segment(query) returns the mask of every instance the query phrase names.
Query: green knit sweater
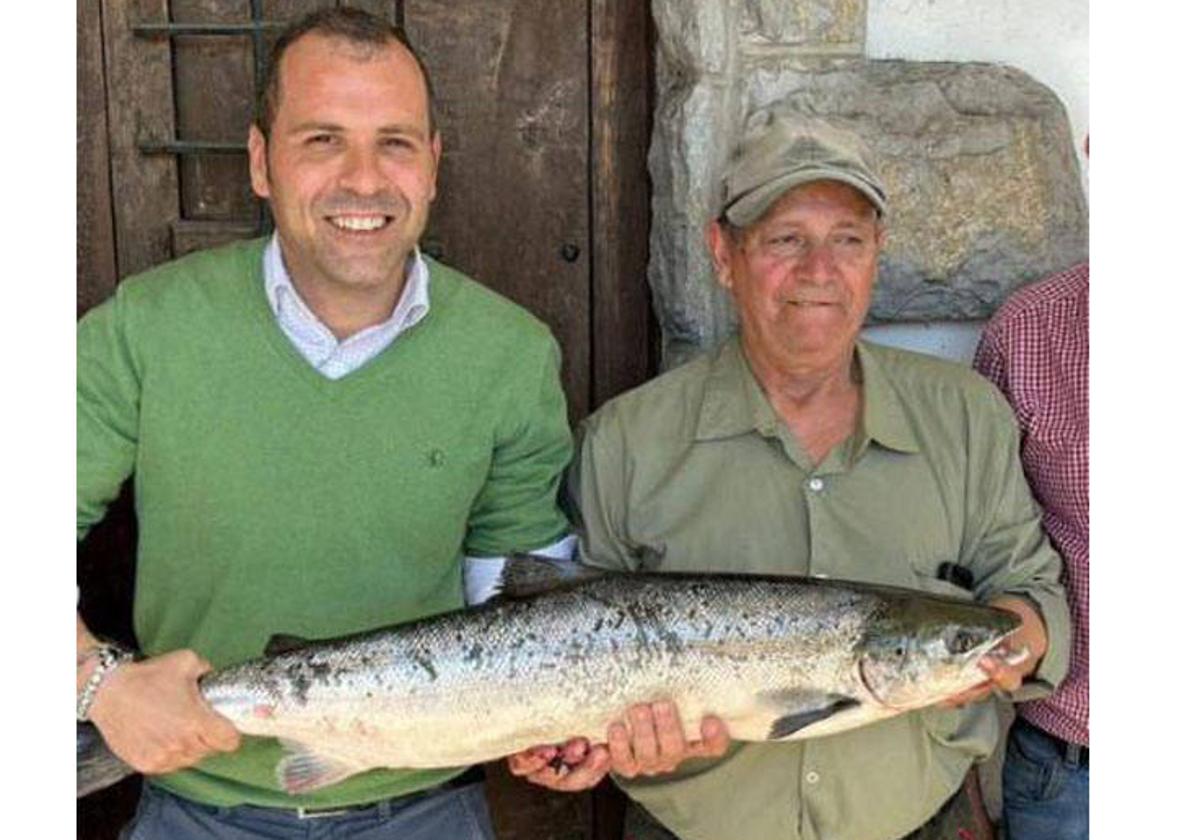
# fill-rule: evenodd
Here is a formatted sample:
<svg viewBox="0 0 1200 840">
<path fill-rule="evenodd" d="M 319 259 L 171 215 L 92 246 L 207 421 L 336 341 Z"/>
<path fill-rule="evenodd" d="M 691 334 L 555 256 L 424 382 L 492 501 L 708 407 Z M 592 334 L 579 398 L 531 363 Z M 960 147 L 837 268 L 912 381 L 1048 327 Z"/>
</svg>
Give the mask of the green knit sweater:
<svg viewBox="0 0 1200 840">
<path fill-rule="evenodd" d="M 114 297 L 81 319 L 77 337 L 77 530 L 81 539 L 133 473 L 139 534 L 134 619 L 140 646 L 149 655 L 188 646 L 219 666 L 257 656 L 274 632 L 321 639 L 461 607 L 461 557 L 534 549 L 560 538 L 567 526 L 555 503 L 559 477 L 572 452 L 555 343 L 545 326 L 517 306 L 431 259 L 429 314 L 376 358 L 340 380 L 327 380 L 304 360 L 278 328 L 263 291 L 261 239 L 189 256 L 122 282 Z M 273 770 L 282 752 L 274 739 L 244 738 L 241 750 L 155 780 L 176 793 L 207 803 L 321 807 L 374 801 L 437 784 L 457 771 L 372 771 L 303 798 L 279 792 Z"/>
</svg>

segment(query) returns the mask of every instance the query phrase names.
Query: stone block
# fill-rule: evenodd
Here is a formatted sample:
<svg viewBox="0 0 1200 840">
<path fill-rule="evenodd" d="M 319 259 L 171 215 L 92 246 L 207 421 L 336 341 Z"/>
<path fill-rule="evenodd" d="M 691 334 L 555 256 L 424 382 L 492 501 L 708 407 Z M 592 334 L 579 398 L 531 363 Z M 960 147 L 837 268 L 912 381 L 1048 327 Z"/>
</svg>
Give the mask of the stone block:
<svg viewBox="0 0 1200 840">
<path fill-rule="evenodd" d="M 865 36 L 867 0 L 746 0 L 742 4 L 740 31 L 745 42 L 753 44 L 786 44 L 811 47 L 856 45 L 861 49 Z"/>
<path fill-rule="evenodd" d="M 723 0 L 653 0 L 651 9 L 658 35 L 658 58 L 660 69 L 666 67 L 687 76 L 709 73 L 716 74 L 732 72 L 732 63 L 736 57 L 736 45 L 734 41 L 736 5 Z"/>
<path fill-rule="evenodd" d="M 719 83 L 703 81 L 693 86 L 669 90 L 658 100 L 657 121 L 648 156 L 648 166 L 653 181 L 651 234 L 648 275 L 664 343 L 664 368 L 692 353 L 695 338 L 726 335 L 734 321 L 732 306 L 726 295 L 712 293 L 716 289 L 703 239 L 711 207 L 719 200 L 715 190 L 719 181 L 721 164 L 729 153 L 729 144 L 735 136 L 730 91 Z M 684 340 L 677 357 L 676 338 Z"/>
</svg>

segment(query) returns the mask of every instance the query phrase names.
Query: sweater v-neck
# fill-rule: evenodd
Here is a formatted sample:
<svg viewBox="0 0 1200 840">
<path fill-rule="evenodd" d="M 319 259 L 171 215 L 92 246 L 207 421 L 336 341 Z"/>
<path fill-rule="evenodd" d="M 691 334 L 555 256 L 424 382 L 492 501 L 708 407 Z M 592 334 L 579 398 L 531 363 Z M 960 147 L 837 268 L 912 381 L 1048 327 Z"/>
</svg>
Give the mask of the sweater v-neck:
<svg viewBox="0 0 1200 840">
<path fill-rule="evenodd" d="M 265 294 L 262 260 L 266 239 L 258 247 L 250 249 L 252 260 L 239 287 L 243 302 L 253 321 L 253 330 L 271 349 L 289 375 L 305 382 L 308 388 L 330 400 L 344 399 L 386 378 L 399 367 L 396 361 L 405 351 L 437 325 L 441 312 L 452 292 L 446 276 L 434 262 L 429 261 L 429 311 L 422 320 L 397 336 L 388 347 L 356 369 L 339 378 L 329 378 L 316 369 L 287 338 L 276 317 Z"/>
</svg>

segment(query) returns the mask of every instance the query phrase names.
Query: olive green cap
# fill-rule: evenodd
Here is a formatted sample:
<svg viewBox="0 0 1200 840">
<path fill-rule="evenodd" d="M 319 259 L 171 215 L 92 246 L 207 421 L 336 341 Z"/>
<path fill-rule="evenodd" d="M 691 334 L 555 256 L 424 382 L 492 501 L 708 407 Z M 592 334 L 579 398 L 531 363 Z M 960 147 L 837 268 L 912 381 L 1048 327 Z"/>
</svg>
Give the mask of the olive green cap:
<svg viewBox="0 0 1200 840">
<path fill-rule="evenodd" d="M 801 111 L 790 102 L 780 101 L 753 113 L 747 120 L 744 132 L 722 176 L 722 215 L 736 226 L 745 227 L 757 220 L 786 192 L 798 185 L 820 180 L 832 180 L 845 183 L 857 189 L 876 207 L 881 215 L 886 213 L 887 203 L 881 180 L 876 174 L 873 153 L 857 134 Z"/>
</svg>

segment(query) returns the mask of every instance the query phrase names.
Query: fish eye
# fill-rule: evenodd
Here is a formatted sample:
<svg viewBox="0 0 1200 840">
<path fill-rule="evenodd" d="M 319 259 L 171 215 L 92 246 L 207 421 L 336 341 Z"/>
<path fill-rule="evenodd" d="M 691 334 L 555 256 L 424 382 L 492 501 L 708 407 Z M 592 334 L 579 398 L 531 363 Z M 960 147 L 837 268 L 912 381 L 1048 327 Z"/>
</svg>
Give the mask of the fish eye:
<svg viewBox="0 0 1200 840">
<path fill-rule="evenodd" d="M 968 631 L 960 629 L 954 633 L 949 642 L 948 647 L 949 652 L 953 654 L 962 654 L 968 652 L 973 646 L 973 640 L 972 636 Z"/>
</svg>

